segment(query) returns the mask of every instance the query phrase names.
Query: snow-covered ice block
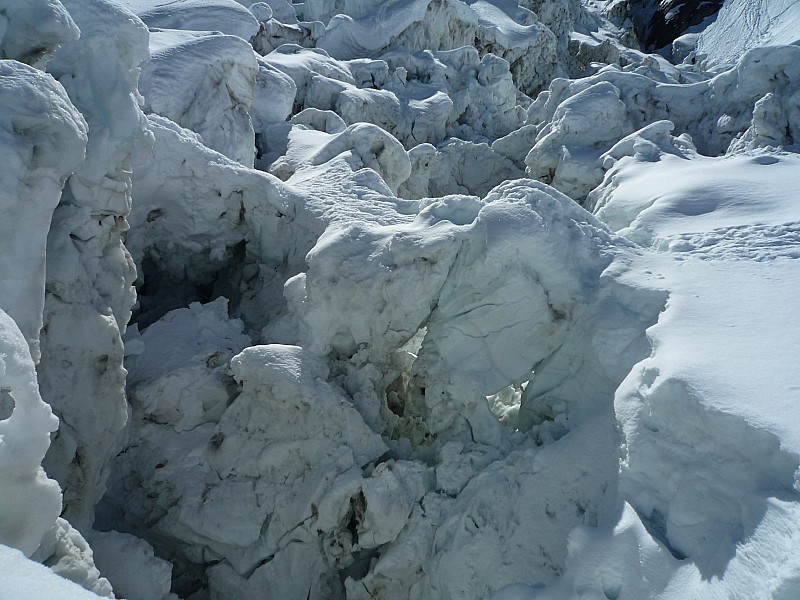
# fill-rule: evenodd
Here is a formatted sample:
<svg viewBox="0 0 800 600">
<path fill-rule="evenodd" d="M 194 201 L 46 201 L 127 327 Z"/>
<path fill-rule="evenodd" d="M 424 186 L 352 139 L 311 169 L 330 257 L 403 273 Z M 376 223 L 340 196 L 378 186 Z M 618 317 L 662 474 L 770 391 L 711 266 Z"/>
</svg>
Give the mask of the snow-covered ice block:
<svg viewBox="0 0 800 600">
<path fill-rule="evenodd" d="M 120 0 L 151 28 L 164 29 L 175 29 L 191 31 L 214 31 L 239 37 L 247 41 L 258 31 L 258 22 L 251 12 L 234 0 L 177 0 L 166 2 L 162 0 Z"/>
<path fill-rule="evenodd" d="M 0 163 L 0 235 L 0 306 L 15 320 L 27 339 L 35 359 L 39 360 L 39 333 L 43 323 L 45 272 L 45 247 L 51 220 L 67 178 L 84 159 L 87 136 L 87 122 L 70 101 L 63 87 L 49 75 L 16 61 L 4 60 L 0 65 L 0 143 L 3 150 L 3 159 Z"/>
<path fill-rule="evenodd" d="M 336 58 L 344 60 L 378 55 L 390 49 L 399 48 L 412 52 L 425 49 L 434 50 L 445 50 L 472 45 L 478 26 L 478 16 L 465 4 L 456 0 L 393 0 L 389 2 L 348 3 L 347 8 L 355 8 L 352 13 L 335 15 L 328 23 L 325 34 L 318 42 L 318 46 Z"/>
<path fill-rule="evenodd" d="M 293 79 L 275 67 L 268 61 L 258 56 L 258 65 L 259 71 L 256 77 L 252 103 L 249 111 L 256 134 L 263 132 L 268 124 L 285 121 L 292 113 L 298 88 Z"/>
<path fill-rule="evenodd" d="M 632 301 L 612 286 L 601 285 L 601 276 L 620 246 L 625 246 L 567 197 L 538 182 L 521 180 L 500 185 L 484 200 L 457 196 L 419 201 L 416 214 L 382 222 L 352 203 L 353 219 L 335 219 L 307 257 L 308 271 L 288 281 L 284 291 L 300 344 L 318 355 L 329 355 L 355 368 L 353 385 L 362 386 L 356 365 L 369 362 L 382 372 L 371 393 L 394 395 L 394 405 L 382 412 L 386 430 L 408 428 L 407 435 L 416 427 L 425 435 L 456 435 L 468 425 L 475 440 L 499 444 L 500 426 L 487 407 L 486 397 L 507 387 L 532 380 L 524 395 L 519 427 L 526 430 L 542 422 L 547 411 L 570 413 L 576 423 L 592 412 L 593 403 L 609 402 L 614 389 L 640 355 L 644 323 L 651 323 L 662 302 L 660 296 L 633 309 Z M 419 339 L 407 366 L 395 362 L 416 335 Z M 621 305 L 639 315 L 625 324 L 618 309 Z M 569 247 L 570 257 L 552 249 Z M 607 350 L 612 338 L 620 353 Z"/>
<path fill-rule="evenodd" d="M 0 5 L 0 13 L 2 17 L 2 25 L 0 25 L 0 58 L 17 60 L 38 68 L 43 68 L 60 44 L 78 38 L 79 31 L 72 18 L 59 0 L 32 0 L 28 2 L 19 2 L 15 0 L 1 0 Z"/>
<path fill-rule="evenodd" d="M 172 600 L 176 597 L 170 595 L 172 565 L 167 561 L 155 556 L 152 546 L 143 540 L 132 535 L 113 531 L 108 532 L 93 532 L 92 545 L 95 563 L 112 584 L 116 595 L 127 600 Z"/>
<path fill-rule="evenodd" d="M 0 422 L 0 519 L 0 543 L 19 549 L 28 557 L 38 549 L 46 533 L 53 527 L 61 509 L 61 494 L 58 484 L 47 476 L 41 466 L 41 462 L 50 444 L 50 434 L 58 428 L 58 420 L 39 394 L 35 367 L 27 344 L 18 327 L 7 313 L 0 309 L 0 395 L 4 412 L 10 409 L 10 414 Z"/>
<path fill-rule="evenodd" d="M 420 89 L 433 88 L 448 96 L 452 105 L 446 121 L 446 134 L 464 139 L 470 139 L 479 137 L 493 139 L 508 133 L 521 125 L 524 117 L 523 109 L 517 106 L 517 90 L 513 80 L 508 61 L 490 53 L 480 56 L 477 50 L 471 47 L 463 47 L 459 49 L 435 52 L 425 51 L 410 54 L 398 51 L 382 55 L 391 73 L 388 81 L 377 86 L 394 93 L 402 101 L 407 95 L 411 101 Z"/>
<path fill-rule="evenodd" d="M 305 107 L 306 95 L 314 77 L 323 77 L 329 80 L 339 81 L 355 85 L 356 82 L 347 64 L 331 58 L 326 52 L 316 49 L 305 49 L 298 46 L 286 45 L 262 59 L 268 64 L 289 76 L 294 82 L 297 88 L 296 103 L 298 107 Z"/>
<path fill-rule="evenodd" d="M 113 598 L 114 594 L 111 585 L 107 579 L 101 575 L 94 562 L 94 552 L 82 534 L 64 519 L 59 516 L 54 525 L 46 535 L 40 548 L 32 558 L 42 562 L 51 568 L 57 574 L 100 596 Z"/>
<path fill-rule="evenodd" d="M 209 32 L 203 33 L 163 29 L 150 32 L 151 60 L 143 67 L 140 88 L 145 100 L 144 107 L 146 112 L 159 114 L 199 134 L 205 145 L 246 166 L 253 166 L 255 151 L 254 129 L 248 113 L 259 68 L 253 51 L 249 44 L 237 37 Z"/>
<path fill-rule="evenodd" d="M 284 270 L 295 271 L 315 239 L 294 223 L 295 207 L 291 194 L 276 177 L 246 168 L 203 145 L 197 135 L 164 118 L 152 115 L 148 119 L 156 142 L 139 146 L 134 164 L 134 200 L 130 229 L 126 241 L 150 295 L 160 298 L 158 307 L 148 302 L 147 295 L 142 299 L 138 318 L 146 325 L 163 315 L 165 311 L 195 302 L 198 288 L 229 297 L 243 313 L 244 320 L 252 309 L 262 320 L 281 304 L 280 291 L 286 276 Z M 217 274 L 224 271 L 230 276 L 237 272 L 242 277 L 229 287 L 216 288 Z"/>
<path fill-rule="evenodd" d="M 393 192 L 407 179 L 411 172 L 411 165 L 407 154 L 400 143 L 389 133 L 373 125 L 365 123 L 356 123 L 335 134 L 330 134 L 309 129 L 302 126 L 293 128 L 289 135 L 287 155 L 272 165 L 272 171 L 287 180 L 300 171 L 299 179 L 304 171 L 310 172 L 313 168 L 323 166 L 334 158 L 348 154 L 350 158 L 349 163 L 354 170 L 368 168 L 379 174 Z"/>
<path fill-rule="evenodd" d="M 467 2 L 478 17 L 479 31 L 476 37 L 476 46 L 483 52 L 491 52 L 507 60 L 517 86 L 521 91 L 529 95 L 534 95 L 547 86 L 553 77 L 561 74 L 562 70 L 557 52 L 558 40 L 552 31 L 538 21 L 535 14 L 513 2 L 505 2 L 478 0 Z"/>
<path fill-rule="evenodd" d="M 178 551 L 177 563 L 221 563 L 209 571 L 211 590 L 233 586 L 252 591 L 273 579 L 285 563 L 320 566 L 314 575 L 291 583 L 290 587 L 306 591 L 318 582 L 330 580 L 338 566 L 334 554 L 328 555 L 321 545 L 345 538 L 350 517 L 317 523 L 325 513 L 322 501 L 339 476 L 360 470 L 387 450 L 379 435 L 372 431 L 342 392 L 326 382 L 329 369 L 324 361 L 298 347 L 271 345 L 247 348 L 230 361 L 234 379 L 242 386 L 239 394 L 230 400 L 218 424 L 201 425 L 187 431 L 177 431 L 170 426 L 145 419 L 135 421 L 135 446 L 119 457 L 120 477 L 114 481 L 106 505 L 122 511 L 132 525 L 147 522 L 146 535 L 168 536 Z M 365 520 L 361 530 L 377 540 L 390 539 L 405 522 L 401 519 L 390 525 L 374 516 Z M 376 473 L 374 480 L 366 480 L 362 488 L 375 497 L 376 506 L 386 501 L 384 487 Z M 334 514 L 351 511 L 351 495 L 341 496 L 342 505 L 330 506 Z M 166 317 L 160 327 L 174 329 L 185 310 Z M 220 315 L 215 315 L 220 329 L 226 320 Z M 224 347 L 226 333 L 216 341 Z M 340 557 L 352 561 L 349 551 Z"/>
<path fill-rule="evenodd" d="M 496 153 L 486 144 L 477 144 L 452 138 L 436 148 L 426 143 L 411 149 L 409 155 L 412 165 L 411 175 L 400 187 L 399 195 L 406 198 L 417 199 L 428 197 L 438 197 L 454 194 L 462 194 L 484 196 L 494 187 L 505 181 L 522 177 L 525 173 L 506 158 Z"/>
<path fill-rule="evenodd" d="M 226 367 L 232 357 L 250 344 L 250 338 L 242 333 L 243 325 L 240 320 L 229 320 L 227 315 L 228 301 L 221 297 L 205 306 L 195 302 L 187 308 L 174 310 L 139 334 L 134 328 L 125 338 L 126 349 L 137 353 L 128 357 L 125 364 L 129 372 L 127 383 L 133 406 L 138 418 L 146 418 L 156 423 L 169 425 L 179 431 L 186 431 L 205 423 L 216 423 L 229 402 L 232 382 L 226 375 Z"/>
<path fill-rule="evenodd" d="M 598 160 L 599 154 L 611 144 L 625 135 L 630 127 L 625 104 L 620 99 L 620 90 L 609 82 L 599 82 L 570 97 L 558 106 L 549 124 L 540 134 L 525 161 L 529 175 L 552 185 L 573 198 L 579 199 L 602 181 L 603 172 Z"/>
<path fill-rule="evenodd" d="M 256 52 L 262 55 L 267 55 L 281 46 L 288 44 L 309 48 L 315 47 L 317 41 L 324 33 L 325 29 L 323 24 L 318 21 L 305 22 L 305 21 L 288 23 L 275 18 L 269 18 L 261 21 L 260 29 L 251 42 Z"/>
</svg>

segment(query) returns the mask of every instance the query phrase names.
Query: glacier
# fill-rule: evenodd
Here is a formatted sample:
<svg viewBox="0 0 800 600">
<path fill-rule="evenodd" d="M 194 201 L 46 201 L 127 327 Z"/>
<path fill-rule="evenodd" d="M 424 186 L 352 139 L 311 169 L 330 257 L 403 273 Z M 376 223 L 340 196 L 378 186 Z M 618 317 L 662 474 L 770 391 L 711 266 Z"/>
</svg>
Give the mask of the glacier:
<svg viewBox="0 0 800 600">
<path fill-rule="evenodd" d="M 800 597 L 800 434 L 796 293 L 800 282 L 800 9 L 790 1 L 518 0 L 0 0 L 0 428 L 0 598 L 11 600 L 126 598 L 130 600 L 590 600 L 703 599 L 791 600 Z"/>
</svg>

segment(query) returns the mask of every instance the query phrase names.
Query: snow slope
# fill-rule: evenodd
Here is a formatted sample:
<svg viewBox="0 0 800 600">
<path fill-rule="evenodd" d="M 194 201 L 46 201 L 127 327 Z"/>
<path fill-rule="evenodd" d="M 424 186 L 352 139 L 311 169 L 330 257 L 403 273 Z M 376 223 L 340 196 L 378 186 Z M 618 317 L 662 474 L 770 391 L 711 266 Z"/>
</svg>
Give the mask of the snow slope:
<svg viewBox="0 0 800 600">
<path fill-rule="evenodd" d="M 0 597 L 4 600 L 49 600 L 56 598 L 63 600 L 95 600 L 101 597 L 86 590 L 74 583 L 60 577 L 44 566 L 28 559 L 19 551 L 0 544 L 0 572 L 4 573 L 0 591 Z"/>
<path fill-rule="evenodd" d="M 721 8 L 715 20 L 699 36 L 697 47 L 699 52 L 715 63 L 730 63 L 740 58 L 745 51 L 754 47 L 792 44 L 797 45 L 800 40 L 800 7 L 791 0 L 774 0 L 767 2 L 752 0 L 728 0 Z"/>
<path fill-rule="evenodd" d="M 634 277 L 670 291 L 667 307 L 647 333 L 653 348 L 651 356 L 637 365 L 616 392 L 615 409 L 624 439 L 620 487 L 626 503 L 616 529 L 576 530 L 571 537 L 567 570 L 558 587 L 529 597 L 557 598 L 590 591 L 613 590 L 618 598 L 792 598 L 797 592 L 797 565 L 790 557 L 798 538 L 797 517 L 799 450 L 798 410 L 800 394 L 794 367 L 799 356 L 792 337 L 784 334 L 800 326 L 792 297 L 800 277 L 798 245 L 797 160 L 793 154 L 758 153 L 717 159 L 663 155 L 654 163 L 637 157 L 623 158 L 610 172 L 599 190 L 602 204 L 598 211 L 616 230 L 652 248 L 638 259 Z M 651 534 L 667 546 L 673 557 L 650 539 Z"/>
</svg>

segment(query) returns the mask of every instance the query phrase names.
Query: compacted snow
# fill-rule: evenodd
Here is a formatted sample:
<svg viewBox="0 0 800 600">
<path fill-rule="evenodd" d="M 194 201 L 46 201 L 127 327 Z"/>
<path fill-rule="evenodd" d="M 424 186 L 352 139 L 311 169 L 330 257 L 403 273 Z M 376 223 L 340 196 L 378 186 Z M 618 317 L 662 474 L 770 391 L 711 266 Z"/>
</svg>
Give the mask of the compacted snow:
<svg viewBox="0 0 800 600">
<path fill-rule="evenodd" d="M 732 0 L 717 5 L 575 0 L 267 0 L 0 0 L 0 545 L 0 600 L 113 597 L 134 600 L 720 599 L 789 600 L 800 597 L 800 396 L 797 295 L 800 283 L 800 17 L 795 2 Z M 654 39 L 671 41 L 654 55 L 640 50 Z"/>
</svg>

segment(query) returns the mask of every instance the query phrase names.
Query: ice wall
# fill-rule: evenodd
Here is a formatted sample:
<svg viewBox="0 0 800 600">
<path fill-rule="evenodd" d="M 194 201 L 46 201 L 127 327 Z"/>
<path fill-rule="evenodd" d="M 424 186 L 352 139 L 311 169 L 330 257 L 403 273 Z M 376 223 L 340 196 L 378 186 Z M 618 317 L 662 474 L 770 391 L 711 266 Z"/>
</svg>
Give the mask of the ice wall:
<svg viewBox="0 0 800 600">
<path fill-rule="evenodd" d="M 88 531 L 93 522 L 93 507 L 103 493 L 107 460 L 116 452 L 126 417 L 125 376 L 121 335 L 128 321 L 135 294 L 132 284 L 135 277 L 134 265 L 122 242 L 130 209 L 132 148 L 137 139 L 145 134 L 145 119 L 139 107 L 137 84 L 140 63 L 147 59 L 147 30 L 139 19 L 115 3 L 73 0 L 64 3 L 83 33 L 78 40 L 63 45 L 48 69 L 62 84 L 89 124 L 86 159 L 69 179 L 53 218 L 47 242 L 47 278 L 42 359 L 38 366 L 42 395 L 58 415 L 65 415 L 44 466 L 62 485 L 65 496 L 65 516 L 81 530 Z"/>
<path fill-rule="evenodd" d="M 16 322 L 28 341 L 35 361 L 40 357 L 39 341 L 44 303 L 45 271 L 45 245 L 53 214 L 67 178 L 84 159 L 87 137 L 87 123 L 71 103 L 63 88 L 51 76 L 13 60 L 7 60 L 0 64 L 1 89 L 0 134 L 3 138 L 4 156 L 0 173 L 4 184 L 0 193 L 0 234 L 4 250 L 0 254 L 0 305 Z"/>
</svg>

